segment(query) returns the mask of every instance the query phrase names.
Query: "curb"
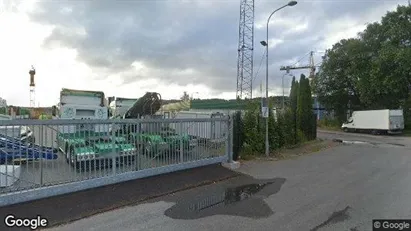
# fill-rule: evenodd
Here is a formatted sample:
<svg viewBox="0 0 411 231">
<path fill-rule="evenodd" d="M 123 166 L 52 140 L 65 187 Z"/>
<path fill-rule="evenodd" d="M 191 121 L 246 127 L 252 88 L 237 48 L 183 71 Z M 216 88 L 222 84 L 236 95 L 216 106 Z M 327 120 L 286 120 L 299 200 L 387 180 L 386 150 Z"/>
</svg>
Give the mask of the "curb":
<svg viewBox="0 0 411 231">
<path fill-rule="evenodd" d="M 336 142 L 343 143 L 343 140 L 339 139 L 334 139 L 331 141 Z"/>
<path fill-rule="evenodd" d="M 317 132 L 322 133 L 338 134 L 346 134 L 342 131 L 338 131 L 328 130 L 319 130 L 318 128 Z"/>
<path fill-rule="evenodd" d="M 222 166 L 230 170 L 234 170 L 240 168 L 241 165 L 240 162 L 236 161 L 231 161 L 233 162 L 222 163 Z"/>
<path fill-rule="evenodd" d="M 19 217 L 34 217 L 38 214 L 40 214 L 49 220 L 47 228 L 56 227 L 95 215 L 101 213 L 128 206 L 132 206 L 167 195 L 203 186 L 214 184 L 218 182 L 223 181 L 242 176 L 239 172 L 229 170 L 221 166 L 221 163 L 197 168 L 182 170 L 171 173 L 137 179 L 119 183 L 52 197 L 32 201 L 23 203 L 0 207 L 0 217 L 4 217 L 8 214 L 13 214 Z M 7 230 L 4 224 L 0 224 L 0 230 Z M 60 209 L 55 211 L 56 206 Z"/>
<path fill-rule="evenodd" d="M 353 141 L 347 140 L 337 139 L 333 139 L 332 141 L 345 144 L 371 144 L 373 143 L 362 141 Z"/>
</svg>

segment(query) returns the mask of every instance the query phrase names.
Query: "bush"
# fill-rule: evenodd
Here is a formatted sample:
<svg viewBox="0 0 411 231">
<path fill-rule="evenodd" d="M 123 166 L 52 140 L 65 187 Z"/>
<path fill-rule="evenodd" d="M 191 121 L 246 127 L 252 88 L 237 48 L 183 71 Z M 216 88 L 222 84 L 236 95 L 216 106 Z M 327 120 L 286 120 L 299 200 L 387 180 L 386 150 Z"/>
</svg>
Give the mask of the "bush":
<svg viewBox="0 0 411 231">
<path fill-rule="evenodd" d="M 296 141 L 295 124 L 293 113 L 291 110 L 287 109 L 286 110 L 281 112 L 278 118 L 278 131 L 280 132 L 279 136 L 281 137 L 281 141 L 278 145 L 279 148 L 288 147 L 294 144 L 299 141 Z"/>
<path fill-rule="evenodd" d="M 338 119 L 325 118 L 323 119 L 319 121 L 318 120 L 317 126 L 321 128 L 340 128 L 341 125 L 339 121 L 338 120 Z"/>
<path fill-rule="evenodd" d="M 235 116 L 233 121 L 236 121 L 234 125 L 234 142 L 233 147 L 234 159 L 237 153 L 241 153 L 241 157 L 247 159 L 253 156 L 262 155 L 265 153 L 265 118 L 262 118 L 259 108 L 255 108 L 247 110 L 240 124 L 237 124 L 239 120 L 237 116 Z M 288 109 L 277 114 L 277 120 L 275 120 L 272 110 L 270 110 L 269 121 L 269 137 L 270 152 L 283 148 L 291 147 L 296 144 L 308 141 L 316 138 L 316 120 L 314 120 L 314 115 L 310 118 L 313 118 L 312 123 L 308 124 L 311 130 L 305 132 L 297 128 L 295 131 L 296 124 L 294 120 L 292 110 Z"/>
<path fill-rule="evenodd" d="M 265 137 L 263 131 L 262 133 L 263 129 L 265 132 L 265 126 L 259 115 L 259 110 L 255 110 L 259 108 L 250 108 L 250 109 L 246 111 L 244 118 L 244 131 L 243 135 L 244 139 L 244 143 L 246 146 L 249 152 L 255 152 L 259 153 L 264 152 L 264 143 Z"/>
<path fill-rule="evenodd" d="M 312 112 L 312 105 L 311 90 L 308 79 L 302 74 L 299 82 L 293 78 L 290 96 L 291 102 L 289 107 L 277 114 L 277 121 L 273 113 L 271 104 L 268 122 L 268 138 L 271 151 L 286 147 L 289 147 L 299 143 L 311 140 L 316 139 L 316 134 L 317 122 L 315 116 Z M 236 125 L 234 139 L 236 139 L 233 149 L 235 153 L 241 152 L 242 157 L 247 156 L 260 155 L 265 153 L 265 142 L 266 120 L 261 117 L 261 106 L 257 103 L 250 103 L 240 124 Z"/>
</svg>

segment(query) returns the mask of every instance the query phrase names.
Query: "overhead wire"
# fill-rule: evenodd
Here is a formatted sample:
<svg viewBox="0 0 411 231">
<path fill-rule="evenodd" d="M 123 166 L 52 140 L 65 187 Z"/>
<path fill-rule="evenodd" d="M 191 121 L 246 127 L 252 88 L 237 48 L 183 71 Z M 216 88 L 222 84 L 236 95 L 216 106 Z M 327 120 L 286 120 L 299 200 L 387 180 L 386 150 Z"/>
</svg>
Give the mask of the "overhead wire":
<svg viewBox="0 0 411 231">
<path fill-rule="evenodd" d="M 254 76 L 252 81 L 255 81 L 253 80 L 257 79 L 260 69 L 261 71 L 262 64 L 266 54 L 266 50 L 265 48 L 261 58 L 256 74 Z M 300 62 L 309 55 L 310 55 L 311 51 L 310 51 L 300 58 L 297 62 L 290 66 L 294 66 Z M 314 65 L 315 66 L 317 66 L 323 62 L 321 61 Z M 321 51 L 315 51 L 315 53 L 321 53 Z M 295 76 L 290 73 L 290 74 L 287 75 L 291 76 Z M 269 90 L 275 90 L 270 88 L 269 88 Z"/>
<path fill-rule="evenodd" d="M 263 55 L 262 55 L 259 66 L 255 75 L 253 78 L 253 82 L 257 77 L 258 75 L 262 65 L 262 63 L 265 57 L 266 53 L 266 49 L 264 49 Z"/>
<path fill-rule="evenodd" d="M 292 65 L 290 66 L 294 66 L 300 62 L 305 58 L 307 58 L 305 57 L 311 53 L 309 52 L 307 53 L 295 63 Z"/>
</svg>

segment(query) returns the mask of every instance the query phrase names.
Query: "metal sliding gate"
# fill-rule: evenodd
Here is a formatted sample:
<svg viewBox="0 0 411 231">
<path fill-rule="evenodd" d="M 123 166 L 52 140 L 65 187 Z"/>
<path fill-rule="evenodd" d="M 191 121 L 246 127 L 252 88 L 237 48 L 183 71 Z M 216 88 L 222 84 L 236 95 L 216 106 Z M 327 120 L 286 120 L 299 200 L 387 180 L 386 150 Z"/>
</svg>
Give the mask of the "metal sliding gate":
<svg viewBox="0 0 411 231">
<path fill-rule="evenodd" d="M 231 161 L 232 131 L 231 120 L 228 116 L 219 118 L 185 119 L 151 119 L 129 120 L 6 120 L 0 120 L 0 206 L 8 205 L 97 187 L 145 177 L 218 163 Z"/>
</svg>

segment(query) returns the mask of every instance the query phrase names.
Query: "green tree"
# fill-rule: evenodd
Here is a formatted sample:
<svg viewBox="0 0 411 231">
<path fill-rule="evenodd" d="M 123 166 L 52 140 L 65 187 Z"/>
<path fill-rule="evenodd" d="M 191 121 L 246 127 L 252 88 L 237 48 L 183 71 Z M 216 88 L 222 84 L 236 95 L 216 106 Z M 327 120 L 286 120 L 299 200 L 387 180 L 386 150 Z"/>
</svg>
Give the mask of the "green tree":
<svg viewBox="0 0 411 231">
<path fill-rule="evenodd" d="M 247 107 L 244 117 L 243 123 L 244 132 L 243 136 L 244 140 L 244 148 L 247 152 L 251 152 L 251 154 L 259 153 L 263 153 L 264 149 L 264 138 L 261 127 L 262 127 L 262 123 L 260 118 L 260 114 L 259 105 L 255 103 L 250 103 Z"/>
<path fill-rule="evenodd" d="M 190 99 L 190 98 L 189 94 L 185 91 L 184 91 L 182 96 L 180 98 L 181 100 L 186 101 Z"/>
<path fill-rule="evenodd" d="M 297 106 L 297 127 L 301 132 L 304 137 L 309 138 L 311 137 L 312 125 L 312 117 L 313 113 L 312 108 L 313 101 L 312 103 L 311 89 L 309 79 L 305 77 L 306 76 L 302 74 L 300 78 L 299 84 Z M 297 129 L 297 134 L 298 134 L 298 130 Z"/>
<path fill-rule="evenodd" d="M 299 85 L 298 81 L 296 81 L 294 75 L 292 81 L 291 85 L 290 96 L 289 95 L 290 101 L 290 105 L 291 125 L 291 130 L 293 135 L 294 143 L 297 143 L 297 115 L 298 95 L 298 85 Z"/>
<path fill-rule="evenodd" d="M 396 11 L 389 12 L 382 18 L 381 22 L 376 22 L 368 25 L 366 29 L 356 38 L 350 39 L 344 39 L 335 44 L 331 49 L 327 50 L 322 62 L 321 71 L 316 77 L 314 90 L 322 104 L 329 109 L 334 109 L 340 121 L 345 120 L 347 110 L 374 109 L 388 108 L 393 109 L 397 108 L 405 103 L 409 96 L 411 83 L 411 22 L 410 18 L 411 12 L 411 7 L 407 6 L 398 6 Z"/>
<path fill-rule="evenodd" d="M 297 129 L 298 129 L 302 130 L 304 121 L 304 113 L 305 109 L 304 105 L 305 99 L 305 89 L 306 85 L 305 84 L 305 80 L 306 78 L 304 74 L 301 74 L 299 82 L 299 86 L 297 94 L 297 112 L 296 110 L 297 117 L 296 122 L 297 120 Z"/>
<path fill-rule="evenodd" d="M 311 88 L 309 79 L 306 79 L 305 82 L 305 98 L 306 102 L 304 102 L 305 104 L 305 111 L 306 109 L 305 119 L 306 127 L 305 125 L 304 135 L 310 140 L 314 139 L 314 137 L 312 133 L 313 129 L 314 128 L 312 127 L 317 125 L 313 123 L 313 116 L 314 116 L 312 108 L 313 108 L 313 101 Z"/>
<path fill-rule="evenodd" d="M 290 94 L 289 99 L 290 97 L 290 108 L 293 113 L 297 110 L 297 106 L 298 90 L 297 88 L 298 82 L 295 81 L 295 77 L 293 76 L 291 84 Z"/>
<path fill-rule="evenodd" d="M 314 84 L 315 91 L 321 103 L 328 108 L 336 111 L 340 120 L 344 120 L 345 114 L 348 108 L 348 104 L 355 108 L 364 108 L 360 99 L 360 94 L 361 84 L 368 75 L 366 67 L 370 65 L 366 56 L 359 55 L 357 51 L 365 49 L 362 42 L 358 39 L 351 39 L 345 40 L 343 39 L 329 50 L 327 50 L 321 68 L 321 72 L 316 77 Z"/>
</svg>

